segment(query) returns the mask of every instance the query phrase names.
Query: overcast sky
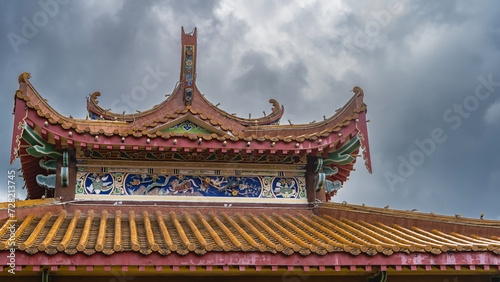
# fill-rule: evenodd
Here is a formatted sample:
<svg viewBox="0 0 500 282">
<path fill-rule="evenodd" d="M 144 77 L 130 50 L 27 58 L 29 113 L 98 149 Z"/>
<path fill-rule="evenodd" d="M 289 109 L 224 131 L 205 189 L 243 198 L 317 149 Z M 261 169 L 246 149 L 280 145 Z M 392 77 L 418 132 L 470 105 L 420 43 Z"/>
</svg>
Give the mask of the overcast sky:
<svg viewBox="0 0 500 282">
<path fill-rule="evenodd" d="M 100 90 L 99 105 L 115 112 L 145 110 L 161 102 L 174 88 L 179 78 L 181 25 L 188 31 L 198 27 L 197 86 L 211 102 L 220 103 L 223 110 L 244 117 L 258 117 L 272 108 L 268 101 L 272 97 L 286 107 L 282 122 L 305 123 L 331 116 L 351 98 L 353 86 L 363 87 L 370 121 L 368 126 L 373 164 L 373 175 L 368 174 L 360 158 L 349 180 L 339 192 L 334 201 L 406 210 L 417 209 L 421 211 L 478 218 L 483 211 L 489 219 L 500 219 L 500 1 L 355 1 L 239 1 L 85 1 L 61 3 L 50 0 L 32 1 L 0 1 L 1 110 L 4 133 L 0 138 L 4 148 L 0 150 L 1 163 L 0 188 L 7 185 L 7 170 L 20 168 L 18 160 L 12 167 L 8 167 L 13 121 L 13 95 L 18 87 L 17 76 L 23 72 L 31 73 L 31 82 L 42 96 L 61 114 L 85 119 L 86 111 L 85 96 Z M 132 96 L 133 89 L 142 85 L 143 78 L 152 72 L 157 74 L 157 86 L 144 97 Z M 0 200 L 6 201 L 6 188 L 0 190 Z"/>
</svg>

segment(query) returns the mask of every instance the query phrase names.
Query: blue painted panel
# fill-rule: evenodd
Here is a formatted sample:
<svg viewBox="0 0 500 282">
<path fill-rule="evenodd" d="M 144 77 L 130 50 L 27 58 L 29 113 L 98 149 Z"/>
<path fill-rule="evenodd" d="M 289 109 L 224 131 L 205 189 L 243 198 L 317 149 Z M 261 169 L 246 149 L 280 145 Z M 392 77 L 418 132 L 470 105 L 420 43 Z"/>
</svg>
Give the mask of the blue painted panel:
<svg viewBox="0 0 500 282">
<path fill-rule="evenodd" d="M 135 195 L 162 196 L 194 196 L 217 197 L 262 198 L 283 198 L 302 199 L 306 198 L 305 185 L 305 181 L 304 177 L 284 177 L 262 176 L 223 176 L 169 175 L 125 173 L 102 173 L 78 172 L 76 194 L 79 195 L 126 195 L 131 196 Z"/>
</svg>

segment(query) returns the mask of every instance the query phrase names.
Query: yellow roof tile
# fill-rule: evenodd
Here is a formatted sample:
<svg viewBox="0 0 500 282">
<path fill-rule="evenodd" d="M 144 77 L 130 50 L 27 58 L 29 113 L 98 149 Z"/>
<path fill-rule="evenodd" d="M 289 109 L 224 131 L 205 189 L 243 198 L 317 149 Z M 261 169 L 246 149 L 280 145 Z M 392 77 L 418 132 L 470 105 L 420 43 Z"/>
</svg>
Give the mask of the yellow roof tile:
<svg viewBox="0 0 500 282">
<path fill-rule="evenodd" d="M 31 254 L 41 251 L 51 254 L 64 252 L 70 255 L 80 252 L 90 255 L 98 251 L 107 255 L 121 251 L 131 251 L 146 254 L 157 252 L 163 255 L 173 252 L 183 255 L 193 252 L 200 255 L 212 251 L 222 252 L 243 251 L 281 253 L 288 255 L 296 252 L 305 255 L 312 253 L 323 255 L 333 252 L 346 252 L 356 255 L 362 253 L 373 255 L 380 253 L 387 255 L 397 252 L 429 252 L 435 254 L 450 251 L 490 251 L 500 255 L 500 237 L 485 238 L 473 235 L 468 236 L 457 233 L 447 233 L 437 230 L 429 231 L 414 227 L 410 229 L 395 225 L 391 227 L 380 223 L 374 224 L 362 221 L 355 222 L 345 219 L 338 220 L 329 216 L 303 215 L 268 215 L 238 214 L 231 215 L 224 213 L 217 215 L 211 212 L 207 217 L 198 212 L 192 215 L 185 211 L 179 216 L 172 211 L 166 218 L 158 210 L 153 217 L 145 210 L 138 217 L 132 209 L 126 215 L 119 211 L 111 214 L 106 211 L 96 214 L 91 209 L 84 217 L 79 210 L 70 215 L 64 210 L 55 216 L 48 212 L 37 218 L 33 213 L 23 220 L 18 220 L 19 226 L 15 234 L 18 249 Z M 0 250 L 6 249 L 10 235 L 3 232 L 0 236 Z M 4 222 L 0 232 L 8 227 Z"/>
</svg>

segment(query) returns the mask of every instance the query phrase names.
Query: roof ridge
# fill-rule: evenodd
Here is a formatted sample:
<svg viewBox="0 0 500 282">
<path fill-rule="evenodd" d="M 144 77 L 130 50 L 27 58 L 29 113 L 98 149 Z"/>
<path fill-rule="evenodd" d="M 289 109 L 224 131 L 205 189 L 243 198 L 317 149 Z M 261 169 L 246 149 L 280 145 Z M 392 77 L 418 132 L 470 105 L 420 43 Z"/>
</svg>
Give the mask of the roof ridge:
<svg viewBox="0 0 500 282">
<path fill-rule="evenodd" d="M 58 203 L 60 202 L 54 198 L 47 198 L 45 199 L 34 199 L 26 200 L 11 202 L 0 202 L 0 210 L 9 209 L 7 208 L 12 208 L 12 204 L 15 208 L 23 208 L 40 206 Z"/>
<path fill-rule="evenodd" d="M 436 214 L 432 212 L 428 214 L 415 211 L 401 210 L 392 209 L 386 208 L 372 207 L 364 205 L 359 205 L 343 203 L 338 203 L 330 202 L 328 203 L 324 203 L 320 206 L 325 209 L 348 210 L 358 212 L 362 212 L 379 214 L 402 217 L 411 218 L 434 221 L 439 221 L 441 222 L 445 221 L 449 223 L 457 223 L 469 225 L 492 226 L 490 227 L 500 228 L 500 220 L 477 219 L 461 217 L 460 215 L 453 216 Z"/>
</svg>

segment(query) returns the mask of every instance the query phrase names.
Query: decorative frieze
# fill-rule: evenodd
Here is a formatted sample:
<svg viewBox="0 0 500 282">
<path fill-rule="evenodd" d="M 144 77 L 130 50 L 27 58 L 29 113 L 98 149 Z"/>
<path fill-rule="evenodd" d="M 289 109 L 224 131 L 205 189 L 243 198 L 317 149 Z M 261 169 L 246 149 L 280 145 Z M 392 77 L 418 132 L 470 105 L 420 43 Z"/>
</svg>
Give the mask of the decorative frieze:
<svg viewBox="0 0 500 282">
<path fill-rule="evenodd" d="M 107 172 L 98 172 L 96 168 L 86 168 L 77 172 L 77 178 L 76 195 L 143 196 L 185 196 L 219 197 L 258 198 L 277 199 L 281 198 L 290 199 L 306 199 L 305 177 L 299 173 L 294 176 L 284 176 L 285 172 L 233 171 L 210 170 L 204 171 L 199 170 L 175 169 L 173 174 L 165 174 L 151 173 L 155 170 L 144 168 L 130 173 L 132 169 L 114 168 L 109 168 Z M 194 174 L 181 174 L 190 172 Z"/>
</svg>

